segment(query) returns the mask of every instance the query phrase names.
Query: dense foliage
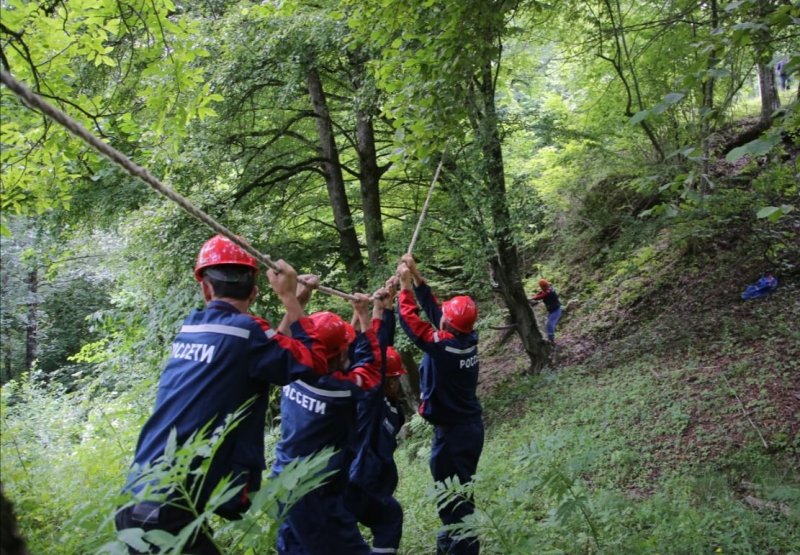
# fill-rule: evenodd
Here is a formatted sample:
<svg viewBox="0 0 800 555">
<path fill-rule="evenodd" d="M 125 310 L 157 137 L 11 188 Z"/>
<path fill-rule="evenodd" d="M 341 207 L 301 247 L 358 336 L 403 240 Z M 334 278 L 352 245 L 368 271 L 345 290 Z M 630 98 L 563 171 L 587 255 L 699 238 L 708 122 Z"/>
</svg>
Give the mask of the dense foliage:
<svg viewBox="0 0 800 555">
<path fill-rule="evenodd" d="M 480 301 L 485 373 L 511 379 L 494 391 L 486 386 L 489 437 L 475 488 L 480 510 L 467 526 L 479 529 L 487 553 L 582 552 L 799 552 L 800 478 L 790 460 L 798 455 L 798 384 L 796 318 L 800 249 L 800 163 L 800 5 L 789 0 L 696 1 L 540 0 L 228 1 L 1 0 L 1 67 L 258 248 L 346 292 L 381 285 L 409 243 L 436 167 L 443 166 L 415 252 L 440 295 L 467 291 Z M 174 331 L 189 309 L 203 305 L 190 271 L 199 245 L 211 234 L 204 226 L 21 102 L 4 86 L 0 91 L 2 362 L 2 482 L 33 553 L 120 552 L 111 521 L 138 430 L 151 409 L 156 380 Z M 428 430 L 415 418 L 402 450 L 400 498 L 406 517 L 403 553 L 427 552 L 437 524 L 434 501 L 454 494 L 459 486 L 426 490 Z M 280 502 L 292 498 L 320 462 L 313 461 L 266 485 L 251 518 L 235 526 L 214 526 L 230 553 L 270 552 Z M 543 275 L 558 285 L 567 306 L 565 352 L 549 352 L 525 296 Z M 767 270 L 780 277 L 782 299 L 752 313 L 722 303 Z M 279 305 L 264 283 L 253 311 L 275 322 Z M 211 445 L 174 445 L 172 471 Z M 343 300 L 317 294 L 310 309 L 345 310 Z M 490 331 L 511 322 L 521 332 L 519 345 Z M 398 336 L 407 358 L 418 354 Z"/>
</svg>

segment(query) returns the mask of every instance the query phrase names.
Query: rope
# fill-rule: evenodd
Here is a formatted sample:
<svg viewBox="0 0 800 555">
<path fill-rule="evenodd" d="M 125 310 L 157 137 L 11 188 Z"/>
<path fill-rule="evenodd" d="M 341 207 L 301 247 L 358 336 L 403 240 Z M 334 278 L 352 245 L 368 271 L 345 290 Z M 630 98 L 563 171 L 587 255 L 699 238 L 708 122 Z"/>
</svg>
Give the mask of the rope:
<svg viewBox="0 0 800 555">
<path fill-rule="evenodd" d="M 63 112 L 47 102 L 26 86 L 18 81 L 8 72 L 0 70 L 0 80 L 29 107 L 39 111 L 61 125 L 74 135 L 123 168 L 132 176 L 138 178 L 159 193 L 176 203 L 190 215 L 204 223 L 214 231 L 228 238 L 270 269 L 278 272 L 278 266 L 269 255 L 260 252 L 252 246 L 243 238 L 236 235 L 227 228 L 215 221 L 212 217 L 193 205 L 186 198 L 163 184 L 146 169 L 136 164 L 123 154 L 90 133 L 86 128 Z M 324 293 L 350 300 L 355 300 L 354 296 L 332 288 L 319 285 L 318 290 Z M 307 286 L 307 281 L 298 280 Z"/>
<path fill-rule="evenodd" d="M 434 187 L 437 181 L 444 162 L 444 152 L 436 170 L 420 215 L 414 232 L 407 251 L 407 254 L 412 254 L 413 249 L 417 240 L 422 223 L 426 215 L 431 198 Z"/>
</svg>

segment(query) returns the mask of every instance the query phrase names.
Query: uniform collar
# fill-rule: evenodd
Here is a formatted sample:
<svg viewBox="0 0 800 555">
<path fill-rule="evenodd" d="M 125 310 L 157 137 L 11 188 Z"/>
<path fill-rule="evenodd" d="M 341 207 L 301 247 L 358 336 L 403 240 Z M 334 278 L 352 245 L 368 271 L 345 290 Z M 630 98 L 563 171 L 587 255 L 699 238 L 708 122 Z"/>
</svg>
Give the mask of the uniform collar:
<svg viewBox="0 0 800 555">
<path fill-rule="evenodd" d="M 230 303 L 220 300 L 215 299 L 207 303 L 206 308 L 209 309 L 221 310 L 236 313 L 240 313 L 241 311 Z"/>
</svg>

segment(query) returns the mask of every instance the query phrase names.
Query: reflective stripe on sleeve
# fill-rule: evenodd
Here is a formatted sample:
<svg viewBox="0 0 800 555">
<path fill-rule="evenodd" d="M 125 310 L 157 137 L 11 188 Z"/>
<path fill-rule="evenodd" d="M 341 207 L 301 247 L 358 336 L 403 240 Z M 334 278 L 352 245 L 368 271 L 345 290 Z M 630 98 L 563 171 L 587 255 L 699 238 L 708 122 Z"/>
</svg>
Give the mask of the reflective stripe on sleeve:
<svg viewBox="0 0 800 555">
<path fill-rule="evenodd" d="M 322 389 L 311 386 L 305 382 L 301 380 L 297 380 L 293 383 L 296 385 L 301 385 L 302 388 L 321 396 L 338 398 L 341 397 L 352 397 L 352 392 L 348 390 L 332 390 Z"/>
<path fill-rule="evenodd" d="M 476 350 L 478 346 L 474 346 L 467 349 L 458 349 L 454 347 L 450 346 L 446 346 L 445 351 L 456 354 L 462 355 L 469 354 Z"/>
<path fill-rule="evenodd" d="M 199 325 L 185 325 L 180 329 L 181 333 L 214 333 L 234 336 L 246 339 L 250 338 L 250 330 L 233 326 L 217 324 L 201 324 Z"/>
</svg>

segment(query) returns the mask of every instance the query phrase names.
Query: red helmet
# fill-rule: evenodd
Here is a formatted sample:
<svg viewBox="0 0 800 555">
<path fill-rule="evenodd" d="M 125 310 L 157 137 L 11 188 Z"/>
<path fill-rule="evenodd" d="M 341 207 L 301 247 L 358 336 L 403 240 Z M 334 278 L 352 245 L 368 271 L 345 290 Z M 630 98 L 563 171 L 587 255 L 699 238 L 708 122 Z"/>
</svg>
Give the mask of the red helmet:
<svg viewBox="0 0 800 555">
<path fill-rule="evenodd" d="M 319 337 L 326 349 L 328 359 L 334 358 L 343 352 L 349 346 L 347 323 L 339 316 L 331 312 L 325 311 L 309 315 L 315 325 L 316 330 Z"/>
<path fill-rule="evenodd" d="M 386 377 L 398 377 L 407 374 L 407 372 L 403 366 L 400 354 L 392 347 L 388 346 L 386 354 L 387 361 L 386 370 Z"/>
<path fill-rule="evenodd" d="M 546 290 L 549 286 L 550 285 L 548 281 L 545 279 L 540 279 L 538 282 L 538 284 L 542 290 Z"/>
<path fill-rule="evenodd" d="M 247 266 L 257 272 L 259 268 L 256 259 L 228 238 L 222 235 L 216 235 L 209 240 L 201 247 L 194 270 L 195 277 L 197 281 L 202 281 L 202 270 L 212 266 L 230 264 Z"/>
<path fill-rule="evenodd" d="M 442 305 L 443 318 L 456 330 L 463 333 L 468 333 L 472 331 L 475 322 L 477 318 L 477 308 L 472 298 L 468 296 L 457 296 L 445 301 Z"/>
<path fill-rule="evenodd" d="M 352 343 L 355 340 L 357 333 L 354 327 L 349 323 L 345 321 L 346 335 L 346 341 L 348 345 Z"/>
</svg>

